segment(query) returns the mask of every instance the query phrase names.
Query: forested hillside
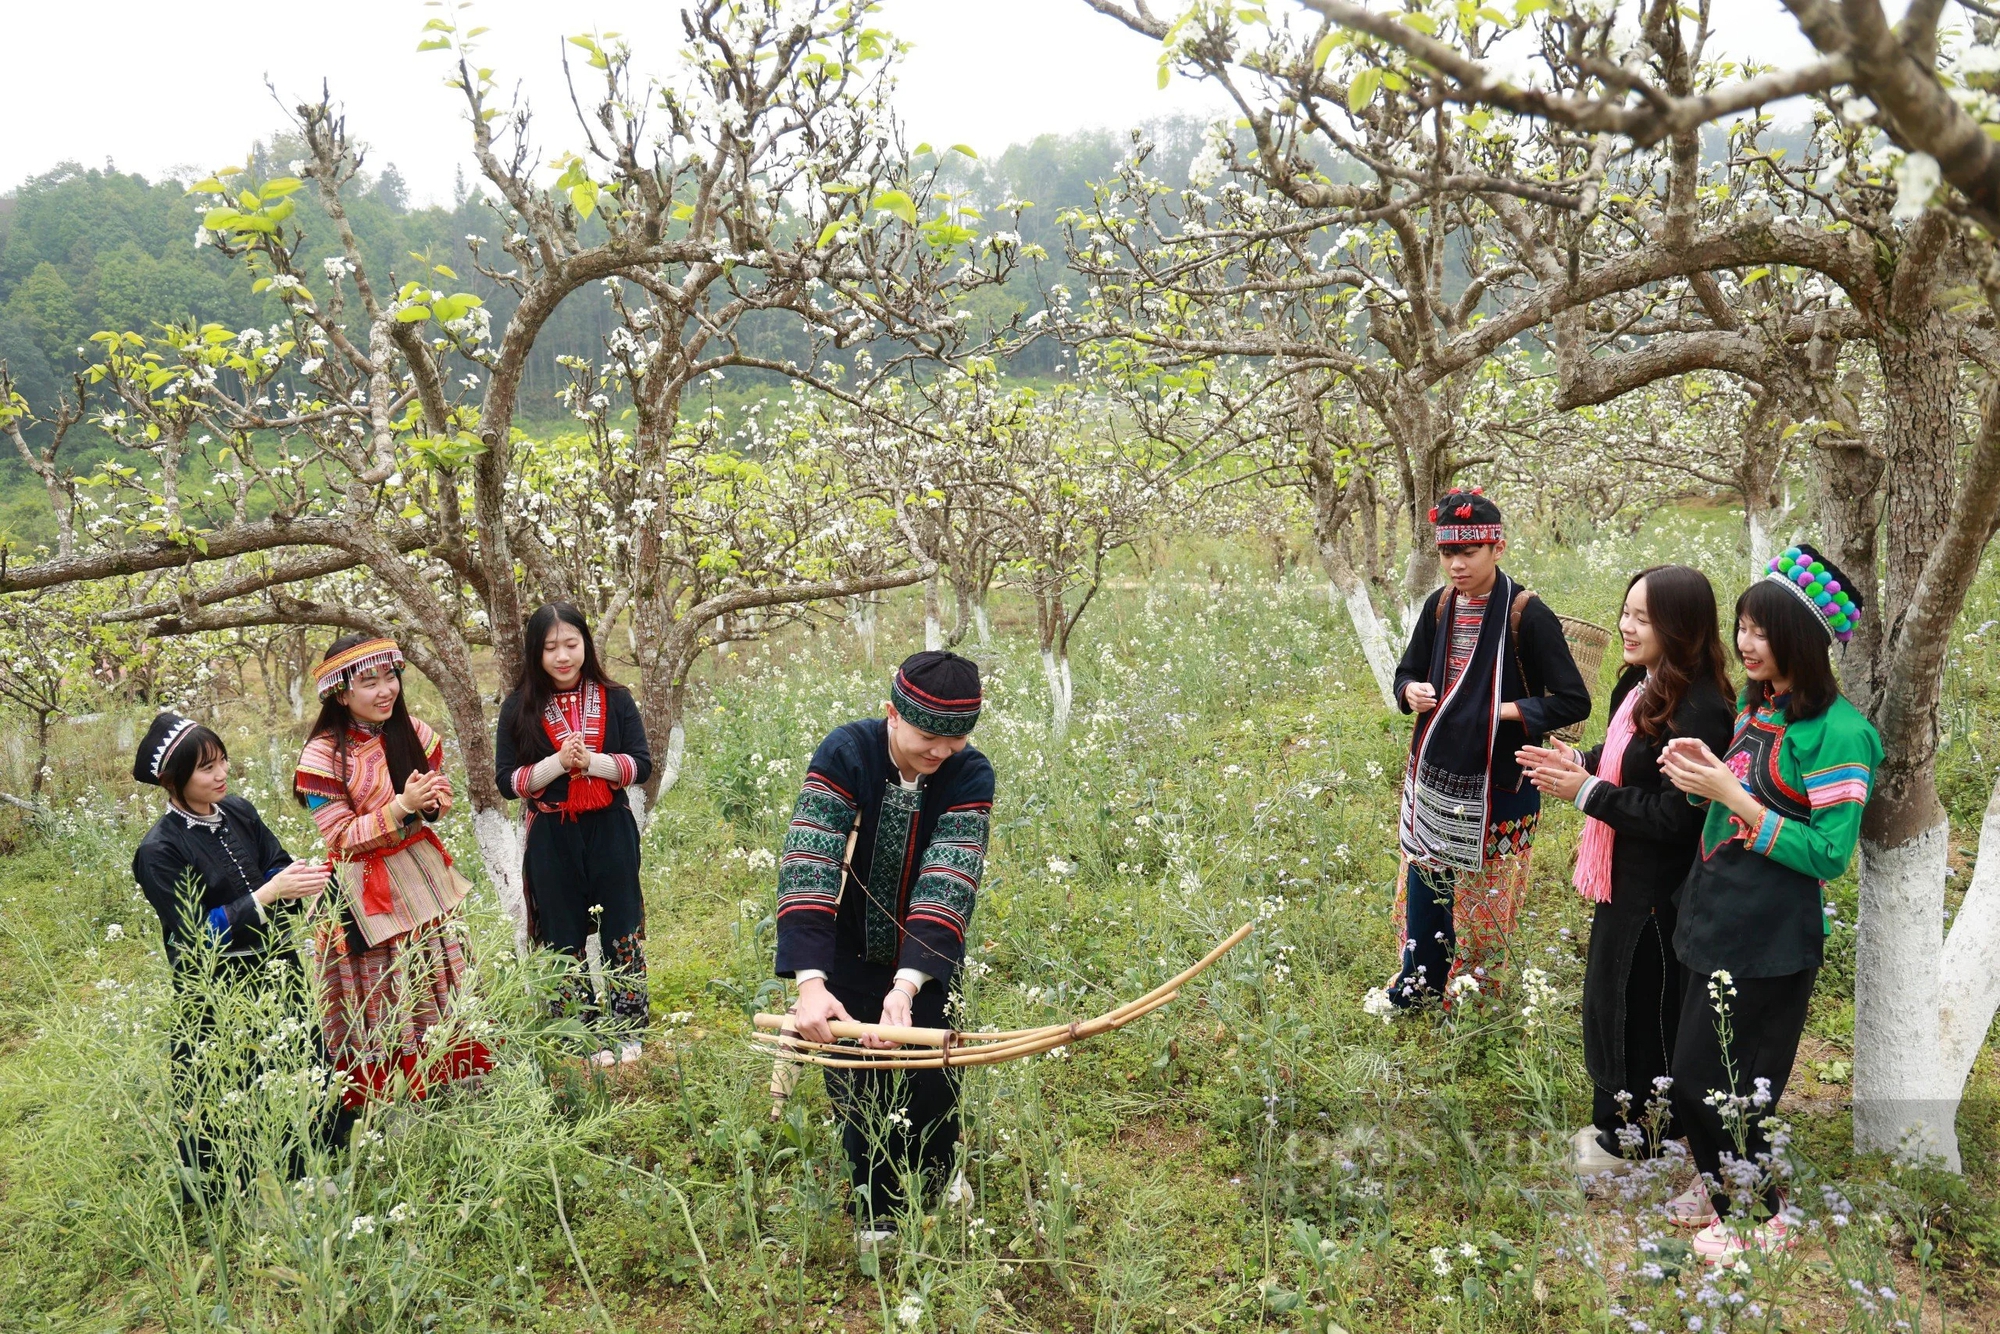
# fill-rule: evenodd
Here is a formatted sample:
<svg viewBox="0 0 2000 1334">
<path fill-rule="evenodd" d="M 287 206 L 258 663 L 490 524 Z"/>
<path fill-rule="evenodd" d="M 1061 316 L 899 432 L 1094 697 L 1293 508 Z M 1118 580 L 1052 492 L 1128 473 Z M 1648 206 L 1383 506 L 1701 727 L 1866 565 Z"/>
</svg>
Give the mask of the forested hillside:
<svg viewBox="0 0 2000 1334">
<path fill-rule="evenodd" d="M 0 195 L 0 357 L 29 401 L 47 402 L 81 363 L 76 351 L 93 332 L 192 320 L 239 328 L 281 320 L 284 304 L 269 295 L 253 296 L 239 264 L 196 239 L 199 218 L 212 202 L 186 193 L 191 181 L 122 172 L 109 160 L 102 168 L 67 162 Z M 391 163 L 351 193 L 346 207 L 375 272 L 402 275 L 445 263 L 492 308 L 496 327 L 511 313 L 513 294 L 476 271 L 466 240 L 499 227 L 485 197 L 461 178 L 452 190 L 452 205 L 414 203 L 411 187 Z M 1132 146 L 1129 134 L 1094 128 L 1009 146 L 989 159 L 953 167 L 954 185 L 984 204 L 1014 197 L 1035 205 L 1023 215 L 1022 240 L 1062 254 L 1061 210 L 1090 202 L 1092 183 L 1107 179 Z M 597 354 L 615 322 L 601 292 L 592 288 L 566 301 L 541 338 L 542 351 L 529 366 L 523 394 L 536 417 L 556 412 L 557 356 Z M 1199 150 L 1200 125 L 1188 119 L 1150 125 L 1143 133 L 1155 144 L 1152 169 L 1170 179 L 1185 179 L 1186 164 Z M 1040 307 L 1043 276 L 1029 270 L 1011 281 L 981 314 L 995 320 Z M 259 180 L 283 175 L 300 145 L 281 137 L 252 147 L 245 165 Z M 296 197 L 309 252 L 316 243 L 334 253 L 329 224 L 310 192 Z M 1059 360 L 1055 348 L 1034 344 L 1018 354 L 1017 373 L 1047 375 Z M 8 459 L 7 480 L 19 479 L 18 460 Z"/>
</svg>

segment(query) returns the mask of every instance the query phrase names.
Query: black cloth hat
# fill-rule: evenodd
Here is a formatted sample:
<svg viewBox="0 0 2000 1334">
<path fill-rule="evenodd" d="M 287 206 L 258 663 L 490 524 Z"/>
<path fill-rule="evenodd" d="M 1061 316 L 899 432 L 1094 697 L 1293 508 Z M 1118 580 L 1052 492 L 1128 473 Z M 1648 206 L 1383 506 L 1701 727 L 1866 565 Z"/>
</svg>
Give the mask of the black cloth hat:
<svg viewBox="0 0 2000 1334">
<path fill-rule="evenodd" d="M 1429 512 L 1429 519 L 1435 525 L 1437 545 L 1497 544 L 1503 537 L 1502 516 L 1498 506 L 1478 488 L 1466 489 L 1454 488 L 1439 498 Z"/>
<path fill-rule="evenodd" d="M 134 781 L 158 786 L 166 764 L 176 749 L 198 725 L 194 721 L 171 712 L 162 712 L 152 721 L 135 754 L 132 772 Z"/>
<path fill-rule="evenodd" d="M 979 668 L 974 661 L 948 651 L 928 650 L 909 656 L 893 677 L 891 697 L 899 716 L 911 725 L 936 735 L 957 736 L 968 735 L 976 724 L 982 704 Z"/>
</svg>

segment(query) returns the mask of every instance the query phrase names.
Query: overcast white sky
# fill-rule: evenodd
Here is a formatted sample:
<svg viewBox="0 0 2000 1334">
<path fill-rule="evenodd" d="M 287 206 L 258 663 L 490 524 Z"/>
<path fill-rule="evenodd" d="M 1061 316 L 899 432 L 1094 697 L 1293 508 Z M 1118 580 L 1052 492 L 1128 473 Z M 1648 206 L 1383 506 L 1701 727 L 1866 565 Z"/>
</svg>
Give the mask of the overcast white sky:
<svg viewBox="0 0 2000 1334">
<path fill-rule="evenodd" d="M 266 78 L 290 105 L 327 80 L 347 108 L 350 133 L 372 145 L 371 166 L 397 165 L 419 201 L 448 196 L 464 139 L 461 102 L 443 86 L 445 56 L 415 53 L 420 25 L 434 13 L 417 0 L 316 0 L 240 11 L 227 23 L 190 23 L 188 8 L 149 0 L 96 0 L 83 27 L 69 5 L 0 0 L 12 59 L 0 89 L 0 192 L 70 159 L 158 176 L 177 165 L 210 169 L 239 160 L 245 147 L 284 123 Z M 1089 10 L 1081 0 L 884 0 L 882 25 L 915 44 L 901 75 L 899 106 L 914 141 L 968 142 L 985 155 L 1042 133 L 1131 124 L 1180 110 L 1204 115 L 1220 107 L 1213 93 L 1179 78 L 1164 92 L 1156 88 L 1156 45 Z M 471 21 L 490 25 L 481 53 L 507 87 L 520 78 L 540 115 L 540 143 L 566 149 L 559 55 L 563 35 L 591 29 L 621 32 L 632 42 L 642 67 L 663 71 L 682 42 L 677 3 L 663 0 L 479 0 Z M 1716 0 L 1726 49 L 1772 62 L 1794 59 L 1807 49 L 1777 0 Z"/>
</svg>

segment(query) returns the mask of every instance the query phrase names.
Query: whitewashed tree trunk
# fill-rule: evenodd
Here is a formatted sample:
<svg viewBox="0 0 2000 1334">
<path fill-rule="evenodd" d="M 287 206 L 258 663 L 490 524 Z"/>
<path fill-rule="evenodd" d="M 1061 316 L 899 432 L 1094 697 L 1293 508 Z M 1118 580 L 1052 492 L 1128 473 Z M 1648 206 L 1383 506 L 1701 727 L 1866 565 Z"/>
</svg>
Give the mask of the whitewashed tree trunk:
<svg viewBox="0 0 2000 1334">
<path fill-rule="evenodd" d="M 1336 607 L 1344 603 L 1365 657 L 1386 706 L 1395 708 L 1393 685 L 1397 656 L 1380 619 L 1376 614 L 1366 583 L 1358 574 L 1340 542 L 1336 540 L 1318 543 L 1321 562 L 1329 578 L 1329 598 Z"/>
<path fill-rule="evenodd" d="M 974 603 L 973 614 L 976 638 L 979 647 L 984 648 L 991 647 L 991 625 L 988 611 L 984 603 Z"/>
<path fill-rule="evenodd" d="M 1052 701 L 1051 732 L 1058 739 L 1065 735 L 1070 715 L 1073 695 L 1069 660 L 1066 654 L 1059 657 L 1053 647 L 1045 647 L 1040 654 Z"/>
<path fill-rule="evenodd" d="M 1343 603 L 1352 622 L 1366 660 L 1386 706 L 1396 708 L 1393 687 L 1396 664 L 1396 655 L 1380 619 L 1376 614 L 1365 584 L 1356 579 L 1345 591 L 1335 584 L 1329 583 L 1330 600 L 1338 604 Z"/>
<path fill-rule="evenodd" d="M 670 729 L 665 753 L 658 763 L 659 771 L 661 776 L 658 791 L 660 797 L 671 791 L 681 775 L 685 756 L 685 733 L 684 724 L 677 720 Z M 642 819 L 641 828 L 645 825 Z"/>
<path fill-rule="evenodd" d="M 934 574 L 924 582 L 925 642 L 926 650 L 935 651 L 944 648 L 946 639 L 942 621 L 942 608 L 938 576 Z"/>
<path fill-rule="evenodd" d="M 2000 953 L 2000 783 L 1996 787 L 1985 814 L 1971 882 L 1945 940 L 1939 974 L 1940 1005 L 1938 1066 L 1941 1091 L 1952 1097 L 1954 1110 L 2000 1005 L 2000 968 L 1993 962 Z"/>
<path fill-rule="evenodd" d="M 1767 570 L 1769 561 L 1776 551 L 1770 527 L 1762 507 L 1754 503 L 1747 503 L 1746 508 L 1746 518 L 1751 576 L 1754 580 Z"/>
<path fill-rule="evenodd" d="M 1407 560 L 1404 587 L 1405 604 L 1402 609 L 1401 635 L 1406 641 L 1413 632 L 1425 598 L 1438 582 L 1436 550 L 1417 544 L 1410 553 Z"/>
<path fill-rule="evenodd" d="M 525 955 L 528 949 L 528 933 L 524 891 L 521 874 L 522 854 L 519 825 L 501 808 L 474 811 L 472 818 L 474 837 L 484 866 L 503 907 L 514 922 L 516 952 Z"/>
<path fill-rule="evenodd" d="M 625 790 L 629 807 L 638 830 L 642 836 L 646 831 L 652 812 L 656 807 L 648 803 L 645 790 L 643 785 L 633 785 Z M 662 793 L 667 789 L 663 781 Z"/>
<path fill-rule="evenodd" d="M 1857 925 L 1854 1059 L 1854 1126 L 1857 1149 L 1893 1151 L 1907 1145 L 1943 1157 L 1957 1171 L 1958 1157 L 1949 1102 L 1938 1097 L 1939 978 L 1948 824 L 1941 823 L 1913 840 L 1890 849 L 1861 840 L 1860 907 Z"/>
<path fill-rule="evenodd" d="M 303 680 L 301 675 L 295 672 L 289 677 L 288 688 L 288 696 L 294 721 L 302 721 L 304 709 Z"/>
<path fill-rule="evenodd" d="M 1964 1088 L 2000 1002 L 2000 971 L 1991 962 L 2000 950 L 2000 784 L 1996 786 L 1984 816 L 1973 880 L 1948 935 L 1942 927 L 1948 828 L 1943 823 L 1909 843 L 1886 851 L 1864 840 L 1861 846 L 1861 911 L 1858 925 L 1854 1081 L 1854 1137 L 1858 1150 L 1933 1155 L 1955 1172 L 1963 1168 L 1954 1124 Z"/>
<path fill-rule="evenodd" d="M 849 598 L 849 622 L 858 640 L 862 643 L 868 663 L 872 666 L 875 660 L 876 625 L 875 603 L 869 598 L 862 595 Z"/>
</svg>

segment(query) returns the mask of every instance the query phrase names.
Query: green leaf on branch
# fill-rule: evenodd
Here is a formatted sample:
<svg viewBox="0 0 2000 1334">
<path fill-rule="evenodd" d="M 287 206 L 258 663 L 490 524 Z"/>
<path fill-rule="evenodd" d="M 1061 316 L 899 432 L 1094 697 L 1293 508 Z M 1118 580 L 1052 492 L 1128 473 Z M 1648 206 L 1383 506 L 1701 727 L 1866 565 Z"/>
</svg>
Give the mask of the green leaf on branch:
<svg viewBox="0 0 2000 1334">
<path fill-rule="evenodd" d="M 913 227 L 917 222 L 915 206 L 909 195 L 901 190 L 890 190 L 877 195 L 872 201 L 872 207 L 877 211 L 890 213 Z"/>
<path fill-rule="evenodd" d="M 1347 103 L 1351 112 L 1358 113 L 1372 101 L 1382 78 L 1382 70 L 1375 68 L 1367 68 L 1357 74 L 1350 85 Z"/>
<path fill-rule="evenodd" d="M 430 318 L 432 313 L 431 308 L 426 305 L 414 305 L 401 310 L 396 317 L 399 323 L 416 323 Z"/>
</svg>

